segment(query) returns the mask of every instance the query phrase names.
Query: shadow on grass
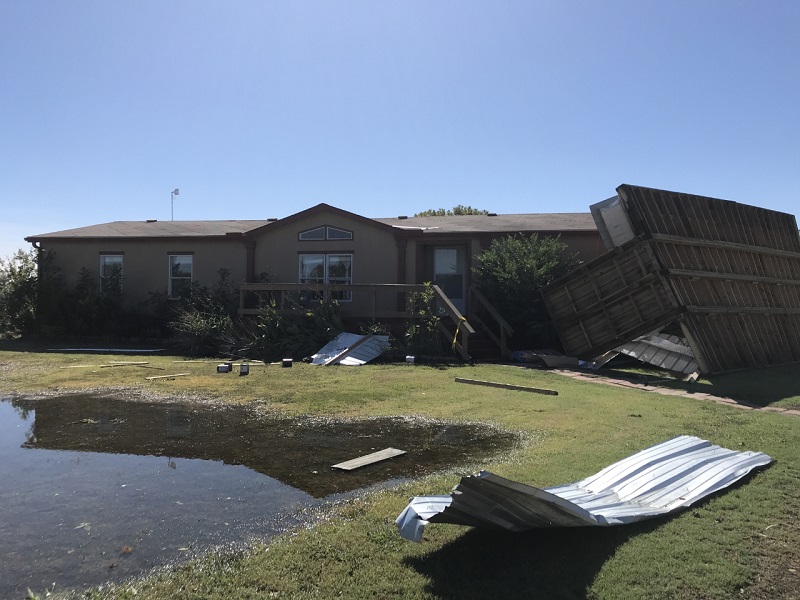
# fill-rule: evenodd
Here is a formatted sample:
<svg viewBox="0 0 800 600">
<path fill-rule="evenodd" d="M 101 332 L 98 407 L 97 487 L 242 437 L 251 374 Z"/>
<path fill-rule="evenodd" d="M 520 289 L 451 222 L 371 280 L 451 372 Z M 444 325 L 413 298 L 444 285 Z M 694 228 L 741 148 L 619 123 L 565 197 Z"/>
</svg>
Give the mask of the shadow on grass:
<svg viewBox="0 0 800 600">
<path fill-rule="evenodd" d="M 790 400 L 795 407 L 800 408 L 800 364 L 786 365 L 708 376 L 705 385 L 701 382 L 699 388 L 709 388 L 699 390 L 719 396 L 725 396 L 741 402 L 762 406 L 767 406 L 785 400 Z M 697 388 L 688 387 L 689 391 L 696 391 Z"/>
<path fill-rule="evenodd" d="M 666 519 L 656 519 L 641 523 L 616 527 L 595 527 L 539 529 L 519 534 L 472 529 L 455 541 L 429 554 L 406 559 L 405 563 L 429 579 L 428 591 L 436 597 L 444 599 L 533 598 L 586 598 L 587 588 L 591 585 L 600 569 L 622 544 L 635 535 L 652 531 L 664 523 Z"/>
<path fill-rule="evenodd" d="M 602 369 L 595 371 L 586 371 L 587 374 L 610 379 L 645 385 L 684 390 L 690 399 L 693 393 L 710 394 L 714 396 L 728 398 L 749 406 L 765 407 L 778 403 L 785 408 L 800 408 L 800 364 L 789 364 L 765 368 L 744 370 L 722 374 L 705 376 L 696 383 L 688 383 L 673 379 L 665 373 L 640 367 L 635 371 L 627 371 L 616 369 Z"/>
</svg>

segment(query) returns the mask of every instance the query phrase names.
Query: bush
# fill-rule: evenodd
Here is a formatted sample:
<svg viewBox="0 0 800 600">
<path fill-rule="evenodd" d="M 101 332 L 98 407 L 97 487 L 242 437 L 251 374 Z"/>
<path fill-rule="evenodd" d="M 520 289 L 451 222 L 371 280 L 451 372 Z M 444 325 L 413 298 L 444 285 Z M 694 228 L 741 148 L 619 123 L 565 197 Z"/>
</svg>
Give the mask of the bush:
<svg viewBox="0 0 800 600">
<path fill-rule="evenodd" d="M 407 305 L 409 316 L 409 321 L 405 336 L 405 350 L 411 354 L 418 355 L 431 355 L 438 356 L 442 354 L 442 344 L 438 328 L 441 318 L 436 307 L 436 294 L 430 282 L 425 282 L 425 290 L 409 294 Z"/>
<path fill-rule="evenodd" d="M 165 306 L 163 298 L 153 298 L 155 305 L 160 306 L 160 311 L 166 313 L 171 310 L 176 317 L 169 323 L 169 328 L 172 333 L 172 342 L 180 349 L 192 355 L 206 355 L 219 353 L 220 347 L 230 345 L 234 332 L 234 321 L 238 307 L 238 294 L 230 279 L 230 270 L 223 268 L 218 271 L 218 280 L 213 288 L 202 287 L 196 282 L 192 282 L 187 297 L 179 300 L 167 300 Z"/>
<path fill-rule="evenodd" d="M 191 355 L 203 355 L 216 354 L 219 350 L 220 346 L 225 345 L 233 324 L 232 318 L 225 311 L 223 306 L 208 298 L 204 307 L 199 300 L 195 299 L 195 304 L 179 309 L 177 317 L 169 326 L 173 333 L 172 341 L 180 349 Z"/>
<path fill-rule="evenodd" d="M 256 332 L 250 335 L 250 341 L 243 345 L 242 351 L 269 361 L 285 358 L 301 359 L 313 354 L 343 330 L 339 303 L 334 300 L 320 299 L 308 305 L 292 300 L 287 301 L 286 306 L 279 306 L 275 299 L 271 299 L 262 308 L 257 318 Z"/>
<path fill-rule="evenodd" d="M 514 343 L 530 345 L 535 348 L 556 347 L 560 345 L 551 320 L 540 293 L 541 289 L 574 268 L 579 262 L 574 255 L 567 254 L 567 246 L 557 238 L 547 237 L 540 238 L 536 233 L 526 238 L 522 233 L 493 240 L 489 248 L 479 255 L 477 264 L 473 269 L 474 280 L 488 300 L 503 316 L 515 330 Z"/>
</svg>

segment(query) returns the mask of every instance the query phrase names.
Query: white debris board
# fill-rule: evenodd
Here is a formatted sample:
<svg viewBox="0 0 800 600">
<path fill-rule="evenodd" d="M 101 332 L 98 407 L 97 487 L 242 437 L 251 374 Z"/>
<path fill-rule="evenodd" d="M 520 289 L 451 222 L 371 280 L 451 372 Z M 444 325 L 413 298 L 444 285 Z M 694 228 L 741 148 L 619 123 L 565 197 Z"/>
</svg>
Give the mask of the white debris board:
<svg viewBox="0 0 800 600">
<path fill-rule="evenodd" d="M 367 465 L 377 463 L 406 453 L 406 451 L 393 448 L 386 448 L 386 449 L 340 463 L 334 465 L 330 468 L 351 471 Z"/>
</svg>

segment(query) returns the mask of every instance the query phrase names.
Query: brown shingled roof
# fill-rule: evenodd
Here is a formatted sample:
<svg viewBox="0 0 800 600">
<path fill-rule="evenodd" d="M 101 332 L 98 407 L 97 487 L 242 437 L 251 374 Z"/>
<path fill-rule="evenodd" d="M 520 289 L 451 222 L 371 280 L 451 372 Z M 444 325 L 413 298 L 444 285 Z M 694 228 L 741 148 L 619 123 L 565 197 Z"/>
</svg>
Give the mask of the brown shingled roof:
<svg viewBox="0 0 800 600">
<path fill-rule="evenodd" d="M 50 239 L 95 238 L 154 238 L 213 237 L 244 233 L 265 225 L 271 222 L 267 220 L 211 220 L 207 221 L 119 221 L 36 235 L 27 237 L 26 241 L 34 241 Z"/>
<path fill-rule="evenodd" d="M 579 213 L 526 214 L 441 216 L 433 217 L 385 218 L 367 219 L 376 223 L 403 229 L 417 230 L 423 233 L 511 233 L 521 231 L 540 232 L 597 231 L 591 213 Z M 148 221 L 118 221 L 30 236 L 25 238 L 29 242 L 58 239 L 161 238 L 220 237 L 230 234 L 244 234 L 273 223 L 283 223 L 284 219 L 279 221 L 267 220 Z"/>
<path fill-rule="evenodd" d="M 541 232 L 564 231 L 596 231 L 596 225 L 590 212 L 582 213 L 511 214 L 503 214 L 494 216 L 480 215 L 436 216 L 397 218 L 379 218 L 373 220 L 396 227 L 422 230 L 433 233 L 469 233 L 474 232 L 499 233 L 511 233 L 521 231 Z"/>
</svg>

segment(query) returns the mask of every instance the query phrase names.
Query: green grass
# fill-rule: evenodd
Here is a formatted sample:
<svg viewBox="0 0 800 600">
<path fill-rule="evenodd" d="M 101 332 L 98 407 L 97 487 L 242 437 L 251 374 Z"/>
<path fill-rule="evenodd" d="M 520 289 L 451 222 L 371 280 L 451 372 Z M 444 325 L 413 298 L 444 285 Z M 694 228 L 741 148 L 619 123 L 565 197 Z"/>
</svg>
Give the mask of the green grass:
<svg viewBox="0 0 800 600">
<path fill-rule="evenodd" d="M 733 408 L 715 403 L 578 381 L 547 372 L 488 365 L 439 368 L 405 364 L 323 368 L 308 365 L 252 367 L 249 377 L 215 373 L 215 363 L 173 363 L 181 357 L 90 356 L 0 351 L 0 389 L 4 392 L 58 392 L 109 387 L 131 387 L 165 395 L 196 395 L 231 402 L 258 402 L 283 413 L 358 416 L 400 414 L 487 421 L 528 434 L 525 446 L 492 462 L 464 466 L 461 471 L 483 468 L 539 487 L 578 480 L 619 459 L 678 434 L 698 435 L 726 447 L 764 451 L 776 459 L 776 464 L 739 485 L 676 516 L 624 527 L 534 531 L 522 534 L 493 533 L 448 525 L 430 525 L 421 544 L 406 543 L 397 533 L 394 520 L 411 495 L 446 493 L 459 479 L 453 470 L 368 495 L 339 507 L 334 517 L 311 528 L 291 532 L 265 545 L 255 540 L 249 552 L 209 556 L 143 580 L 90 593 L 95 598 L 516 598 L 797 598 L 800 582 L 800 418 Z M 800 397 L 800 366 L 791 366 L 726 376 L 731 379 L 700 382 L 704 390 L 746 393 L 765 404 L 796 403 Z M 453 383 L 456 376 L 558 390 L 558 397 Z M 150 368 L 127 367 L 62 369 L 70 364 L 102 364 L 110 360 L 148 360 Z M 190 377 L 147 382 L 144 376 L 188 372 Z"/>
</svg>

